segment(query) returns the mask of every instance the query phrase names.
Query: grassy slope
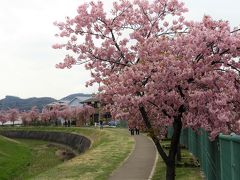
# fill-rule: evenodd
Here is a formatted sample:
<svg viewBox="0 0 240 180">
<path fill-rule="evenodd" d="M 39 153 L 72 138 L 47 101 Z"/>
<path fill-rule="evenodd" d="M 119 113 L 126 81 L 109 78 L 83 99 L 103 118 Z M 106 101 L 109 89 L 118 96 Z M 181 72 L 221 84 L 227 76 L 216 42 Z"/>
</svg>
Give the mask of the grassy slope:
<svg viewBox="0 0 240 180">
<path fill-rule="evenodd" d="M 79 133 L 89 138 L 93 142 L 91 148 L 83 154 L 72 159 L 53 168 L 50 168 L 48 171 L 44 172 L 36 177 L 33 177 L 33 179 L 84 179 L 96 179 L 100 180 L 103 179 L 107 179 L 113 170 L 116 169 L 132 150 L 134 143 L 133 139 L 129 135 L 127 131 L 123 129 L 104 129 L 102 130 L 90 128 L 31 128 L 31 130 L 38 130 L 59 131 L 63 131 L 75 133 Z M 16 128 L 19 129 L 26 129 L 24 128 Z"/>
<path fill-rule="evenodd" d="M 30 152 L 30 149 L 26 146 L 16 141 L 13 141 L 10 139 L 0 136 L 0 179 L 3 180 L 7 179 L 11 179 L 21 173 L 22 170 L 26 168 L 26 164 L 29 162 L 31 157 L 29 156 Z"/>
<path fill-rule="evenodd" d="M 13 179 L 17 180 L 28 179 L 37 175 L 63 162 L 60 158 L 61 157 L 56 156 L 56 152 L 60 147 L 52 147 L 47 146 L 49 143 L 45 141 L 38 140 L 18 139 L 17 140 L 27 146 L 31 151 L 31 158 L 28 164 L 27 168 L 26 168 L 15 178 Z"/>
<path fill-rule="evenodd" d="M 17 180 L 28 179 L 37 175 L 63 162 L 61 159 L 54 154 L 60 148 L 56 147 L 47 147 L 48 142 L 44 141 L 35 140 L 17 139 L 10 139 L 0 136 L 0 179 L 12 179 Z"/>
</svg>

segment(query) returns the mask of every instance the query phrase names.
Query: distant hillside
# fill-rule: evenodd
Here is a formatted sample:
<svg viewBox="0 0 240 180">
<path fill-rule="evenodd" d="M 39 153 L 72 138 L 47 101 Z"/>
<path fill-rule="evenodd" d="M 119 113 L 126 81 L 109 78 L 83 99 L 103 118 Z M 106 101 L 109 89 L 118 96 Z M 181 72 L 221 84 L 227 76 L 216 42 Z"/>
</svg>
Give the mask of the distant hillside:
<svg viewBox="0 0 240 180">
<path fill-rule="evenodd" d="M 26 99 L 22 99 L 18 97 L 12 96 L 6 96 L 4 99 L 0 100 L 0 110 L 6 110 L 10 108 L 16 108 L 22 111 L 23 110 L 30 110 L 33 106 L 37 106 L 40 110 L 47 104 L 51 103 L 58 100 L 48 97 L 37 98 L 35 97 Z"/>
<path fill-rule="evenodd" d="M 59 100 L 66 101 L 70 101 L 76 97 L 82 97 L 83 101 L 84 100 L 91 97 L 93 95 L 91 94 L 77 93 L 76 94 L 72 94 L 65 97 Z"/>
<path fill-rule="evenodd" d="M 35 97 L 26 99 L 22 99 L 18 97 L 12 96 L 6 96 L 5 98 L 0 100 L 0 110 L 6 110 L 10 108 L 16 108 L 22 111 L 25 110 L 30 110 L 33 106 L 37 106 L 37 107 L 40 111 L 44 106 L 53 102 L 57 101 L 56 99 L 49 97 L 45 97 L 37 98 Z M 59 100 L 66 101 L 70 101 L 76 97 L 77 97 L 80 99 L 85 100 L 91 97 L 92 96 L 91 94 L 77 93 L 76 94 L 72 94 L 65 97 Z"/>
</svg>

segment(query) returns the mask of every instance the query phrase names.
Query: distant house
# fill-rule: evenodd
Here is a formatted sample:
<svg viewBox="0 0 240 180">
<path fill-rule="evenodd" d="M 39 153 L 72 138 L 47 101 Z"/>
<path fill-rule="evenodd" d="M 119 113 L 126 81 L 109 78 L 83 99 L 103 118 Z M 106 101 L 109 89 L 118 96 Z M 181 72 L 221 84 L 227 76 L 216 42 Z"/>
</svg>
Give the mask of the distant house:
<svg viewBox="0 0 240 180">
<path fill-rule="evenodd" d="M 83 103 L 81 103 L 90 97 L 76 97 L 74 98 L 70 101 L 68 102 L 68 106 L 73 107 L 82 107 L 83 105 Z"/>
<path fill-rule="evenodd" d="M 56 101 L 51 103 L 45 106 L 48 108 L 52 107 L 53 106 L 59 105 L 61 107 L 67 107 L 65 106 L 72 107 L 81 107 L 83 106 L 82 102 L 90 97 L 77 97 L 73 98 L 73 99 L 69 101 L 65 100 Z"/>
<path fill-rule="evenodd" d="M 93 123 L 98 123 L 99 121 L 99 114 L 100 104 L 99 100 L 95 97 L 90 97 L 92 98 L 89 98 L 81 102 L 82 105 L 86 104 L 87 105 L 91 106 L 95 108 L 95 112 L 91 117 L 91 125 L 95 124 Z"/>
<path fill-rule="evenodd" d="M 101 107 L 100 106 L 100 101 L 95 97 L 90 97 L 92 98 L 88 98 L 80 103 L 85 104 L 86 104 L 91 106 L 95 108 Z"/>
<path fill-rule="evenodd" d="M 59 100 L 61 101 L 56 101 L 46 105 L 45 108 L 50 109 L 51 111 L 52 107 L 57 106 L 55 105 L 62 107 L 60 108 L 65 108 L 67 105 L 68 107 L 69 101 L 63 101 Z"/>
<path fill-rule="evenodd" d="M 97 122 L 98 123 L 101 118 L 101 120 L 104 119 L 105 121 L 109 121 L 111 119 L 111 115 L 110 112 L 101 112 L 102 105 L 103 106 L 104 106 L 99 100 L 97 97 L 93 97 L 89 98 L 81 102 L 82 104 L 86 104 L 95 108 L 95 111 L 96 109 L 94 116 L 93 114 L 92 119 L 93 123 Z"/>
<path fill-rule="evenodd" d="M 76 97 L 74 98 L 70 101 L 69 100 L 68 105 L 70 108 L 79 107 L 83 107 L 84 105 L 82 102 L 90 97 Z M 74 120 L 73 124 L 75 124 L 77 126 L 82 126 L 83 125 L 81 121 L 77 121 L 75 122 Z"/>
</svg>

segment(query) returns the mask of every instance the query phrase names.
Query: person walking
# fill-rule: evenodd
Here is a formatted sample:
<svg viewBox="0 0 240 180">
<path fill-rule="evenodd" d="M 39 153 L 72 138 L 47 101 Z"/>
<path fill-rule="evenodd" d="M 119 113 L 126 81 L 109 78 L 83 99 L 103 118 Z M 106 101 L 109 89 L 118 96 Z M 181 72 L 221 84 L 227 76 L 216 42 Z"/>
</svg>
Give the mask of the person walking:
<svg viewBox="0 0 240 180">
<path fill-rule="evenodd" d="M 130 134 L 133 135 L 134 135 L 134 128 L 133 127 L 129 127 Z"/>
<path fill-rule="evenodd" d="M 140 132 L 139 127 L 140 126 L 136 126 L 135 129 L 136 136 L 137 135 L 139 135 L 139 130 Z"/>
<path fill-rule="evenodd" d="M 69 119 L 67 123 L 68 127 L 72 126 L 71 125 L 71 123 Z"/>
<path fill-rule="evenodd" d="M 103 122 L 104 121 L 100 120 L 100 129 L 103 129 Z"/>
</svg>

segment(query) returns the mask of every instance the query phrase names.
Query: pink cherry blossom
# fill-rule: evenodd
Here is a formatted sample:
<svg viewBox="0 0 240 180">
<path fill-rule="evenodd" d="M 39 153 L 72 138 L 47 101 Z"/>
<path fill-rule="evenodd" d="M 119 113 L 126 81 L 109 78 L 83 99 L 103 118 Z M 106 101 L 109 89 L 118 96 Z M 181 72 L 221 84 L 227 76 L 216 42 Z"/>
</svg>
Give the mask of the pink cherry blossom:
<svg viewBox="0 0 240 180">
<path fill-rule="evenodd" d="M 240 133 L 239 124 L 240 117 L 239 113 L 240 107 L 240 64 L 239 60 L 240 52 L 240 34 L 238 29 L 231 30 L 228 22 L 220 20 L 214 20 L 209 16 L 204 16 L 202 20 L 197 22 L 184 20 L 184 14 L 187 10 L 183 3 L 177 0 L 157 0 L 150 2 L 143 0 L 126 1 L 122 0 L 113 3 L 113 8 L 109 17 L 104 10 L 102 2 L 86 4 L 79 7 L 78 14 L 74 19 L 74 23 L 68 23 L 72 20 L 57 24 L 61 33 L 66 34 L 69 39 L 65 44 L 61 45 L 73 55 L 66 57 L 64 61 L 57 66 L 61 68 L 71 68 L 72 65 L 85 63 L 86 68 L 91 70 L 92 79 L 86 84 L 102 83 L 100 98 L 115 118 L 128 120 L 129 127 L 135 124 L 142 125 L 150 134 L 159 152 L 167 166 L 167 169 L 171 169 L 171 162 L 175 161 L 176 150 L 182 128 L 189 127 L 196 131 L 201 128 L 209 132 L 209 137 L 213 140 L 221 133 L 230 134 L 231 132 Z M 168 155 L 162 151 L 158 140 L 165 135 L 167 126 L 173 126 L 174 130 L 170 154 Z M 72 34 L 82 38 L 84 42 L 71 41 Z M 168 22 L 170 18 L 176 19 L 173 24 Z M 167 171 L 167 178 L 175 176 Z M 94 38 L 97 36 L 103 39 Z"/>
</svg>

